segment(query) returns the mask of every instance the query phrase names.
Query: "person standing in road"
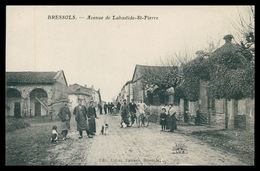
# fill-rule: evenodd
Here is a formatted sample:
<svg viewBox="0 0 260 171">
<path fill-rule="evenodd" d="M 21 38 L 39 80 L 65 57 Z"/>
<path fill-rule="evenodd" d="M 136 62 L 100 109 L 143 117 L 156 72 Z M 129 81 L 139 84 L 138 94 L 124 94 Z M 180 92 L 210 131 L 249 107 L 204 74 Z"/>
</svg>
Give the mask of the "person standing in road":
<svg viewBox="0 0 260 171">
<path fill-rule="evenodd" d="M 138 110 L 139 116 L 137 116 L 138 126 L 139 128 L 141 124 L 141 126 L 145 126 L 144 123 L 145 111 L 147 107 L 147 105 L 141 100 L 139 104 L 138 105 Z"/>
<path fill-rule="evenodd" d="M 172 116 L 171 114 L 171 123 L 170 132 L 174 132 L 175 129 L 176 131 L 177 127 L 177 123 L 176 112 L 174 112 Z"/>
<path fill-rule="evenodd" d="M 174 132 L 175 129 L 177 129 L 177 125 L 176 121 L 177 121 L 176 115 L 177 111 L 175 107 L 172 105 L 171 105 L 169 109 L 169 116 L 167 117 L 168 121 L 167 120 L 168 126 L 168 127 L 170 130 L 170 132 Z"/>
<path fill-rule="evenodd" d="M 125 99 L 124 98 L 123 103 L 120 110 L 121 112 L 121 116 L 122 120 L 121 124 L 124 123 L 128 126 L 126 127 L 129 127 L 129 121 L 128 116 L 129 118 L 128 114 L 129 116 L 129 106 L 127 104 Z"/>
<path fill-rule="evenodd" d="M 119 101 L 117 104 L 117 114 L 119 112 L 121 107 L 121 103 Z"/>
<path fill-rule="evenodd" d="M 160 115 L 160 121 L 161 127 L 161 131 L 165 131 L 166 129 L 166 123 L 167 125 L 166 118 L 167 118 L 166 109 L 164 108 L 162 108 L 162 113 Z"/>
<path fill-rule="evenodd" d="M 96 123 L 95 119 L 98 118 L 96 114 L 96 110 L 94 106 L 94 103 L 91 99 L 90 104 L 90 106 L 88 108 L 88 112 L 87 112 L 89 120 L 89 131 L 91 135 L 95 135 L 96 131 Z"/>
<path fill-rule="evenodd" d="M 169 110 L 170 105 L 169 107 L 166 103 L 162 108 L 162 109 L 165 108 L 166 112 L 167 115 Z"/>
<path fill-rule="evenodd" d="M 111 104 L 111 109 L 110 107 L 111 112 L 109 113 L 113 114 L 114 105 L 112 101 L 110 104 Z"/>
<path fill-rule="evenodd" d="M 77 129 L 79 132 L 79 136 L 80 140 L 83 136 L 83 131 L 87 131 L 86 132 L 89 138 L 92 138 L 91 134 L 90 136 L 89 127 L 88 118 L 87 114 L 87 110 L 85 106 L 83 105 L 82 104 L 82 100 L 80 99 L 77 101 L 79 102 L 78 106 L 75 107 L 73 113 L 75 115 L 75 119 L 77 123 Z"/>
<path fill-rule="evenodd" d="M 67 102 L 64 102 L 64 106 L 60 108 L 60 110 L 58 114 L 58 115 L 61 120 L 61 128 L 62 132 L 61 133 L 63 137 L 63 140 L 66 140 L 68 132 L 69 128 L 70 130 L 70 125 L 71 113 L 69 107 L 67 106 Z"/>
<path fill-rule="evenodd" d="M 129 107 L 131 122 L 131 127 L 133 125 L 136 119 L 136 114 L 137 108 L 138 110 L 136 103 L 135 105 L 133 98 L 131 101 L 133 102 L 129 103 Z"/>
</svg>

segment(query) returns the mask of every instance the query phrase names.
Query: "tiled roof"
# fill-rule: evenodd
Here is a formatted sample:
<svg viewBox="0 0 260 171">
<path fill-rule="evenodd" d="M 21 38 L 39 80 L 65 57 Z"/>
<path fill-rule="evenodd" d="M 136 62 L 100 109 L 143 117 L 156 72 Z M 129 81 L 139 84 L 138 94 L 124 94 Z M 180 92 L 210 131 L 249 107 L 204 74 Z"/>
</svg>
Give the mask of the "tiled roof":
<svg viewBox="0 0 260 171">
<path fill-rule="evenodd" d="M 80 94 L 84 95 L 91 96 L 94 91 L 93 89 L 82 86 L 78 84 L 72 84 L 74 85 L 70 85 L 68 89 L 68 93 L 71 94 Z"/>
<path fill-rule="evenodd" d="M 6 72 L 6 79 L 7 85 L 27 84 L 51 84 L 55 83 L 55 78 L 54 80 L 55 75 L 59 72 Z"/>
<path fill-rule="evenodd" d="M 131 81 L 133 82 L 137 80 L 134 80 L 134 77 L 136 73 L 136 69 L 137 70 L 141 71 L 139 72 L 142 73 L 147 70 L 150 70 L 151 72 L 156 70 L 160 70 L 162 71 L 170 69 L 175 67 L 177 70 L 177 67 L 175 66 L 157 66 L 141 65 L 136 65 L 133 76 Z"/>
</svg>

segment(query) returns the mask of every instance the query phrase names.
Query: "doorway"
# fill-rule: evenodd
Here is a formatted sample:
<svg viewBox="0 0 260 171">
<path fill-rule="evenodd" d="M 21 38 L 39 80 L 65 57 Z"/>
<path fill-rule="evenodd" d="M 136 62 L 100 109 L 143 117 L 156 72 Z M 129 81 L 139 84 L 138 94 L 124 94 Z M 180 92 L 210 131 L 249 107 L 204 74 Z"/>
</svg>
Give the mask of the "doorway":
<svg viewBox="0 0 260 171">
<path fill-rule="evenodd" d="M 41 104 L 37 101 L 35 101 L 35 116 L 41 116 Z"/>
<path fill-rule="evenodd" d="M 21 107 L 20 102 L 15 102 L 14 105 L 14 116 L 17 118 L 21 118 Z"/>
</svg>

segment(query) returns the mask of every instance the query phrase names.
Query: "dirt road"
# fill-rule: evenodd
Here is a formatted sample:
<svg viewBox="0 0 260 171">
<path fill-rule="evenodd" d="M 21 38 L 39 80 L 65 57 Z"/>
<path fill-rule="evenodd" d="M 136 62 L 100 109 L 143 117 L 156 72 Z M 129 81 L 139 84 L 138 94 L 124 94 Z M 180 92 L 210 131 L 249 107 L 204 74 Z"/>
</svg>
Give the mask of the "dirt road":
<svg viewBox="0 0 260 171">
<path fill-rule="evenodd" d="M 70 138 L 66 141 L 58 144 L 52 148 L 48 150 L 50 156 L 45 160 L 52 160 L 54 165 L 244 165 L 236 156 L 219 150 L 219 149 L 211 147 L 192 137 L 176 133 L 160 132 L 160 125 L 152 124 L 147 128 L 138 128 L 135 126 L 127 128 L 120 128 L 119 124 L 120 118 L 119 116 L 113 116 L 101 115 L 99 119 L 97 119 L 97 134 L 92 140 L 85 135 L 83 139 L 78 139 L 78 133 L 76 130 L 74 118 L 72 118 L 72 129 L 69 134 Z M 99 131 L 105 118 L 109 124 L 109 135 L 100 135 Z M 176 151 L 177 146 L 182 148 L 182 151 Z"/>
</svg>

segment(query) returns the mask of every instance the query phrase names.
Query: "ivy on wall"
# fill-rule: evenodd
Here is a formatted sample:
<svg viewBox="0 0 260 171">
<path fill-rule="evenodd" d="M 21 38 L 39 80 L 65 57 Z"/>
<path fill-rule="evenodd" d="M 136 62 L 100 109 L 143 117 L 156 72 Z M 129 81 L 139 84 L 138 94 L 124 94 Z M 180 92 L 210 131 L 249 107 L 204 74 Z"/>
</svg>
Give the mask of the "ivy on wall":
<svg viewBox="0 0 260 171">
<path fill-rule="evenodd" d="M 231 99 L 239 99 L 249 97 L 254 97 L 255 91 L 255 72 L 254 53 L 241 45 L 231 43 L 232 35 L 228 35 L 223 38 L 230 39 L 221 47 L 216 50 L 211 54 L 203 53 L 196 58 L 178 69 L 174 68 L 154 69 L 146 70 L 143 74 L 143 82 L 147 85 L 157 85 L 161 91 L 171 87 L 175 87 L 175 97 L 179 98 L 183 98 L 190 101 L 196 101 L 199 99 L 200 87 L 200 80 L 204 80 L 209 81 L 209 96 L 218 99 L 222 98 Z"/>
</svg>

